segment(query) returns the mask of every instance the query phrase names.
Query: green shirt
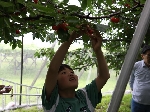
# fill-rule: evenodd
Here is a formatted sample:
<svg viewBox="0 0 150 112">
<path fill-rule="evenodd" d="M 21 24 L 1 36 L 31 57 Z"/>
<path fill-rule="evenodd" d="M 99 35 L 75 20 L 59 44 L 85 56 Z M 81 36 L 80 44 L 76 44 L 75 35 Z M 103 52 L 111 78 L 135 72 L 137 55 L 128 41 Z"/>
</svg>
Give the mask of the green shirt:
<svg viewBox="0 0 150 112">
<path fill-rule="evenodd" d="M 41 99 L 42 97 L 42 105 L 45 112 L 94 112 L 94 110 L 97 104 L 101 102 L 102 95 L 101 92 L 98 92 L 95 80 L 94 80 L 89 84 L 84 87 L 86 88 L 78 89 L 75 94 L 75 98 L 61 98 L 58 93 L 58 87 L 56 86 L 53 91 L 52 91 L 50 100 L 48 102 L 46 99 L 45 87 L 43 87 L 42 95 Z"/>
</svg>

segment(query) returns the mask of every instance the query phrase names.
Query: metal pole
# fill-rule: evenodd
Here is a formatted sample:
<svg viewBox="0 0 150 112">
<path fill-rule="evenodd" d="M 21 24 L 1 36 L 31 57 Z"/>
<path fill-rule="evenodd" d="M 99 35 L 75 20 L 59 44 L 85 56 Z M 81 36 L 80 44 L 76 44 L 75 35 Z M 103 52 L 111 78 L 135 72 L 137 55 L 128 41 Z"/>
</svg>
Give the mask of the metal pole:
<svg viewBox="0 0 150 112">
<path fill-rule="evenodd" d="M 136 29 L 134 33 L 133 38 L 130 45 L 129 50 L 128 50 L 126 55 L 125 58 L 124 63 L 122 67 L 121 72 L 114 91 L 112 96 L 111 101 L 107 110 L 107 112 L 118 112 L 122 98 L 124 94 L 126 87 L 128 83 L 133 66 L 136 60 L 136 58 L 138 54 L 138 52 L 143 41 L 145 37 L 145 35 L 148 29 L 150 21 L 150 0 L 147 0 L 145 3 L 145 5 L 142 12 Z"/>
<path fill-rule="evenodd" d="M 22 38 L 22 42 L 21 55 L 21 72 L 20 85 L 20 92 L 19 105 L 21 105 L 21 103 L 22 95 L 21 97 L 22 91 L 22 83 L 23 71 L 23 35 Z"/>
</svg>

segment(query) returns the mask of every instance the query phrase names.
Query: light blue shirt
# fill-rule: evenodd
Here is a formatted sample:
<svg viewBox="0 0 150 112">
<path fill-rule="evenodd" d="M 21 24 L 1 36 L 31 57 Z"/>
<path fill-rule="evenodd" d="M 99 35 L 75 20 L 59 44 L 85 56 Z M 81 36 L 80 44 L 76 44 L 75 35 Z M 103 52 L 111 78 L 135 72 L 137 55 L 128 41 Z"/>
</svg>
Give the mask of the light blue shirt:
<svg viewBox="0 0 150 112">
<path fill-rule="evenodd" d="M 129 82 L 130 86 L 133 91 L 132 93 L 132 97 L 134 101 L 139 103 L 142 104 L 146 105 L 150 105 L 150 68 L 145 65 L 144 60 L 143 60 L 136 62 L 134 65 L 130 78 Z"/>
</svg>

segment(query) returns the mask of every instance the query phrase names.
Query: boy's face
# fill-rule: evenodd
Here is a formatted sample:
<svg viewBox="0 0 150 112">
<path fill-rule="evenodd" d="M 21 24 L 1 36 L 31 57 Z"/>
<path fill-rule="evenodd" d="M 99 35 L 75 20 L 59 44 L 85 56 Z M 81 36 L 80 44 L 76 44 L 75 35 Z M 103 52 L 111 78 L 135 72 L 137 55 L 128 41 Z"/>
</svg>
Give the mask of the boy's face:
<svg viewBox="0 0 150 112">
<path fill-rule="evenodd" d="M 73 73 L 75 72 L 67 68 L 65 68 L 65 69 L 60 72 L 59 71 L 58 78 L 58 83 L 59 89 L 63 90 L 68 89 L 76 89 L 78 86 L 78 76 Z"/>
</svg>

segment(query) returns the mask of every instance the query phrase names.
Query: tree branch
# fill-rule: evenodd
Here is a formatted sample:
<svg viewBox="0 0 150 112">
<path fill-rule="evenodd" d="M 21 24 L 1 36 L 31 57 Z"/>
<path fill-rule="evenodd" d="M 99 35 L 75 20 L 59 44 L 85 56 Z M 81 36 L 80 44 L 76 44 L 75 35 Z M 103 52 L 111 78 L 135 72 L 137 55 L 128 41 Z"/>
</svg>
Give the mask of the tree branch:
<svg viewBox="0 0 150 112">
<path fill-rule="evenodd" d="M 111 14 L 98 17 L 91 17 L 88 15 L 82 15 L 75 13 L 71 15 L 76 16 L 80 18 L 92 19 L 96 19 L 109 18 L 113 16 L 118 15 L 122 13 L 125 13 L 125 11 L 117 11 L 119 12 L 115 12 Z M 142 6 L 140 4 L 136 4 L 135 6 L 129 9 L 129 10 L 133 11 L 131 10 L 138 8 L 136 7 Z"/>
</svg>

